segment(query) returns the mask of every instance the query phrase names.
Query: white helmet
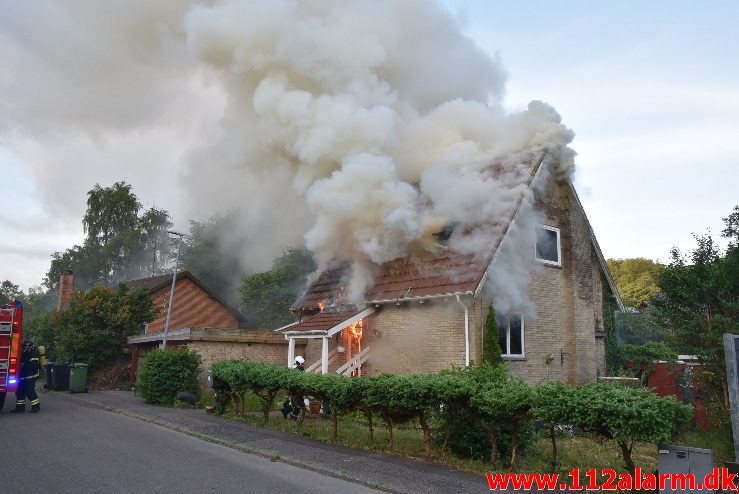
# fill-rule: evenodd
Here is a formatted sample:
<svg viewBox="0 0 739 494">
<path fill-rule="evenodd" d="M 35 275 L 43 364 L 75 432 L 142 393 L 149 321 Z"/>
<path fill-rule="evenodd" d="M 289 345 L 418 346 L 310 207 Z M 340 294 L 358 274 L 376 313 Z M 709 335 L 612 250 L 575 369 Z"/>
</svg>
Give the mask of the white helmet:
<svg viewBox="0 0 739 494">
<path fill-rule="evenodd" d="M 300 365 L 302 365 L 305 361 L 305 360 L 302 356 L 298 356 L 295 358 L 295 362 Z"/>
</svg>

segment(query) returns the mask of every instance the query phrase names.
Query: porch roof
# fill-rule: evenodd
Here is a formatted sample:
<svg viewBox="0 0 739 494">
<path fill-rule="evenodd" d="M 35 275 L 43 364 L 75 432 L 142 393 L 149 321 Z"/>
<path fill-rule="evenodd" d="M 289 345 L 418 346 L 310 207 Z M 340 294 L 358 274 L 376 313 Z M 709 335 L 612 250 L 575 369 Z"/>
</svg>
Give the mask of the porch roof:
<svg viewBox="0 0 739 494">
<path fill-rule="evenodd" d="M 313 316 L 308 317 L 297 323 L 284 327 L 281 331 L 286 337 L 301 338 L 307 338 L 319 336 L 331 336 L 354 323 L 375 312 L 375 307 L 368 307 L 363 309 L 356 309 L 333 312 L 322 312 Z"/>
</svg>

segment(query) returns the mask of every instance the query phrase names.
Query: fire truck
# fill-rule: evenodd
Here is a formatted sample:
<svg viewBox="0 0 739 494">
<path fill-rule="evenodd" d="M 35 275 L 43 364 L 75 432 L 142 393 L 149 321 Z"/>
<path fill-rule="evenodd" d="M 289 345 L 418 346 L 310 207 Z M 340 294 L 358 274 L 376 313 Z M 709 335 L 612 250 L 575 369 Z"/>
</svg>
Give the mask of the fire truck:
<svg viewBox="0 0 739 494">
<path fill-rule="evenodd" d="M 7 392 L 16 392 L 20 379 L 22 332 L 23 307 L 21 302 L 16 300 L 8 304 L 0 305 L 0 410 L 3 407 Z"/>
</svg>

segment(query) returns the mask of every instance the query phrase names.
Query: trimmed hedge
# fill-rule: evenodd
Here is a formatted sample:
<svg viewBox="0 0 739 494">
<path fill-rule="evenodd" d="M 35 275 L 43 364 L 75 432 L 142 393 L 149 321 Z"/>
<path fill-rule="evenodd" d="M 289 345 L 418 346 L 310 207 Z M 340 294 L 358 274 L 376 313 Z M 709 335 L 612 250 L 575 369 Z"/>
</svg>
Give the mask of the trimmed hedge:
<svg viewBox="0 0 739 494">
<path fill-rule="evenodd" d="M 504 365 L 486 365 L 425 375 L 385 375 L 355 378 L 306 373 L 276 365 L 236 361 L 221 361 L 212 366 L 212 376 L 223 381 L 235 406 L 245 393 L 252 392 L 264 400 L 264 422 L 268 420 L 276 394 L 281 390 L 297 395 L 311 396 L 323 402 L 325 407 L 331 410 L 334 440 L 337 433 L 337 414 L 361 410 L 368 416 L 368 425 L 372 435 L 372 416 L 377 413 L 385 423 L 389 448 L 393 447 L 393 423 L 418 419 L 424 434 L 424 446 L 427 457 L 432 453 L 432 426 L 429 419 L 430 415 L 440 416 L 439 422 L 444 428 L 443 449 L 449 444 L 468 444 L 481 436 L 470 429 L 470 423 L 477 424 L 490 441 L 490 462 L 497 462 L 501 442 L 513 468 L 517 459 L 519 449 L 533 439 L 531 420 L 538 419 L 551 423 L 553 455 L 556 462 L 556 442 L 553 434 L 555 425 L 572 425 L 616 442 L 621 449 L 626 467 L 634 469 L 631 453 L 634 441 L 659 442 L 669 440 L 679 425 L 690 420 L 691 410 L 671 397 L 661 398 L 645 389 L 624 387 L 608 383 L 572 386 L 556 382 L 533 386 L 511 376 Z"/>
<path fill-rule="evenodd" d="M 139 380 L 137 388 L 146 402 L 169 406 L 173 406 L 178 392 L 185 391 L 196 393 L 198 389 L 197 378 L 201 361 L 200 357 L 196 352 L 185 349 L 169 349 L 165 350 L 151 350 L 144 359 L 143 364 L 138 374 Z"/>
</svg>

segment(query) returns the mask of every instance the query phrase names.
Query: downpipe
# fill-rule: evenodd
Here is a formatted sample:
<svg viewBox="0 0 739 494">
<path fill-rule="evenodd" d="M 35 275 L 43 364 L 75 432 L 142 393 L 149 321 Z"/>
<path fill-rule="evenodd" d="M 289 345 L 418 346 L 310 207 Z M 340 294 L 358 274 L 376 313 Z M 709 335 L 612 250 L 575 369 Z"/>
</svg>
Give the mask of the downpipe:
<svg viewBox="0 0 739 494">
<path fill-rule="evenodd" d="M 470 363 L 469 344 L 469 317 L 468 306 L 462 302 L 459 295 L 457 293 L 456 298 L 457 302 L 463 307 L 464 311 L 465 340 L 465 367 L 469 367 Z"/>
</svg>

